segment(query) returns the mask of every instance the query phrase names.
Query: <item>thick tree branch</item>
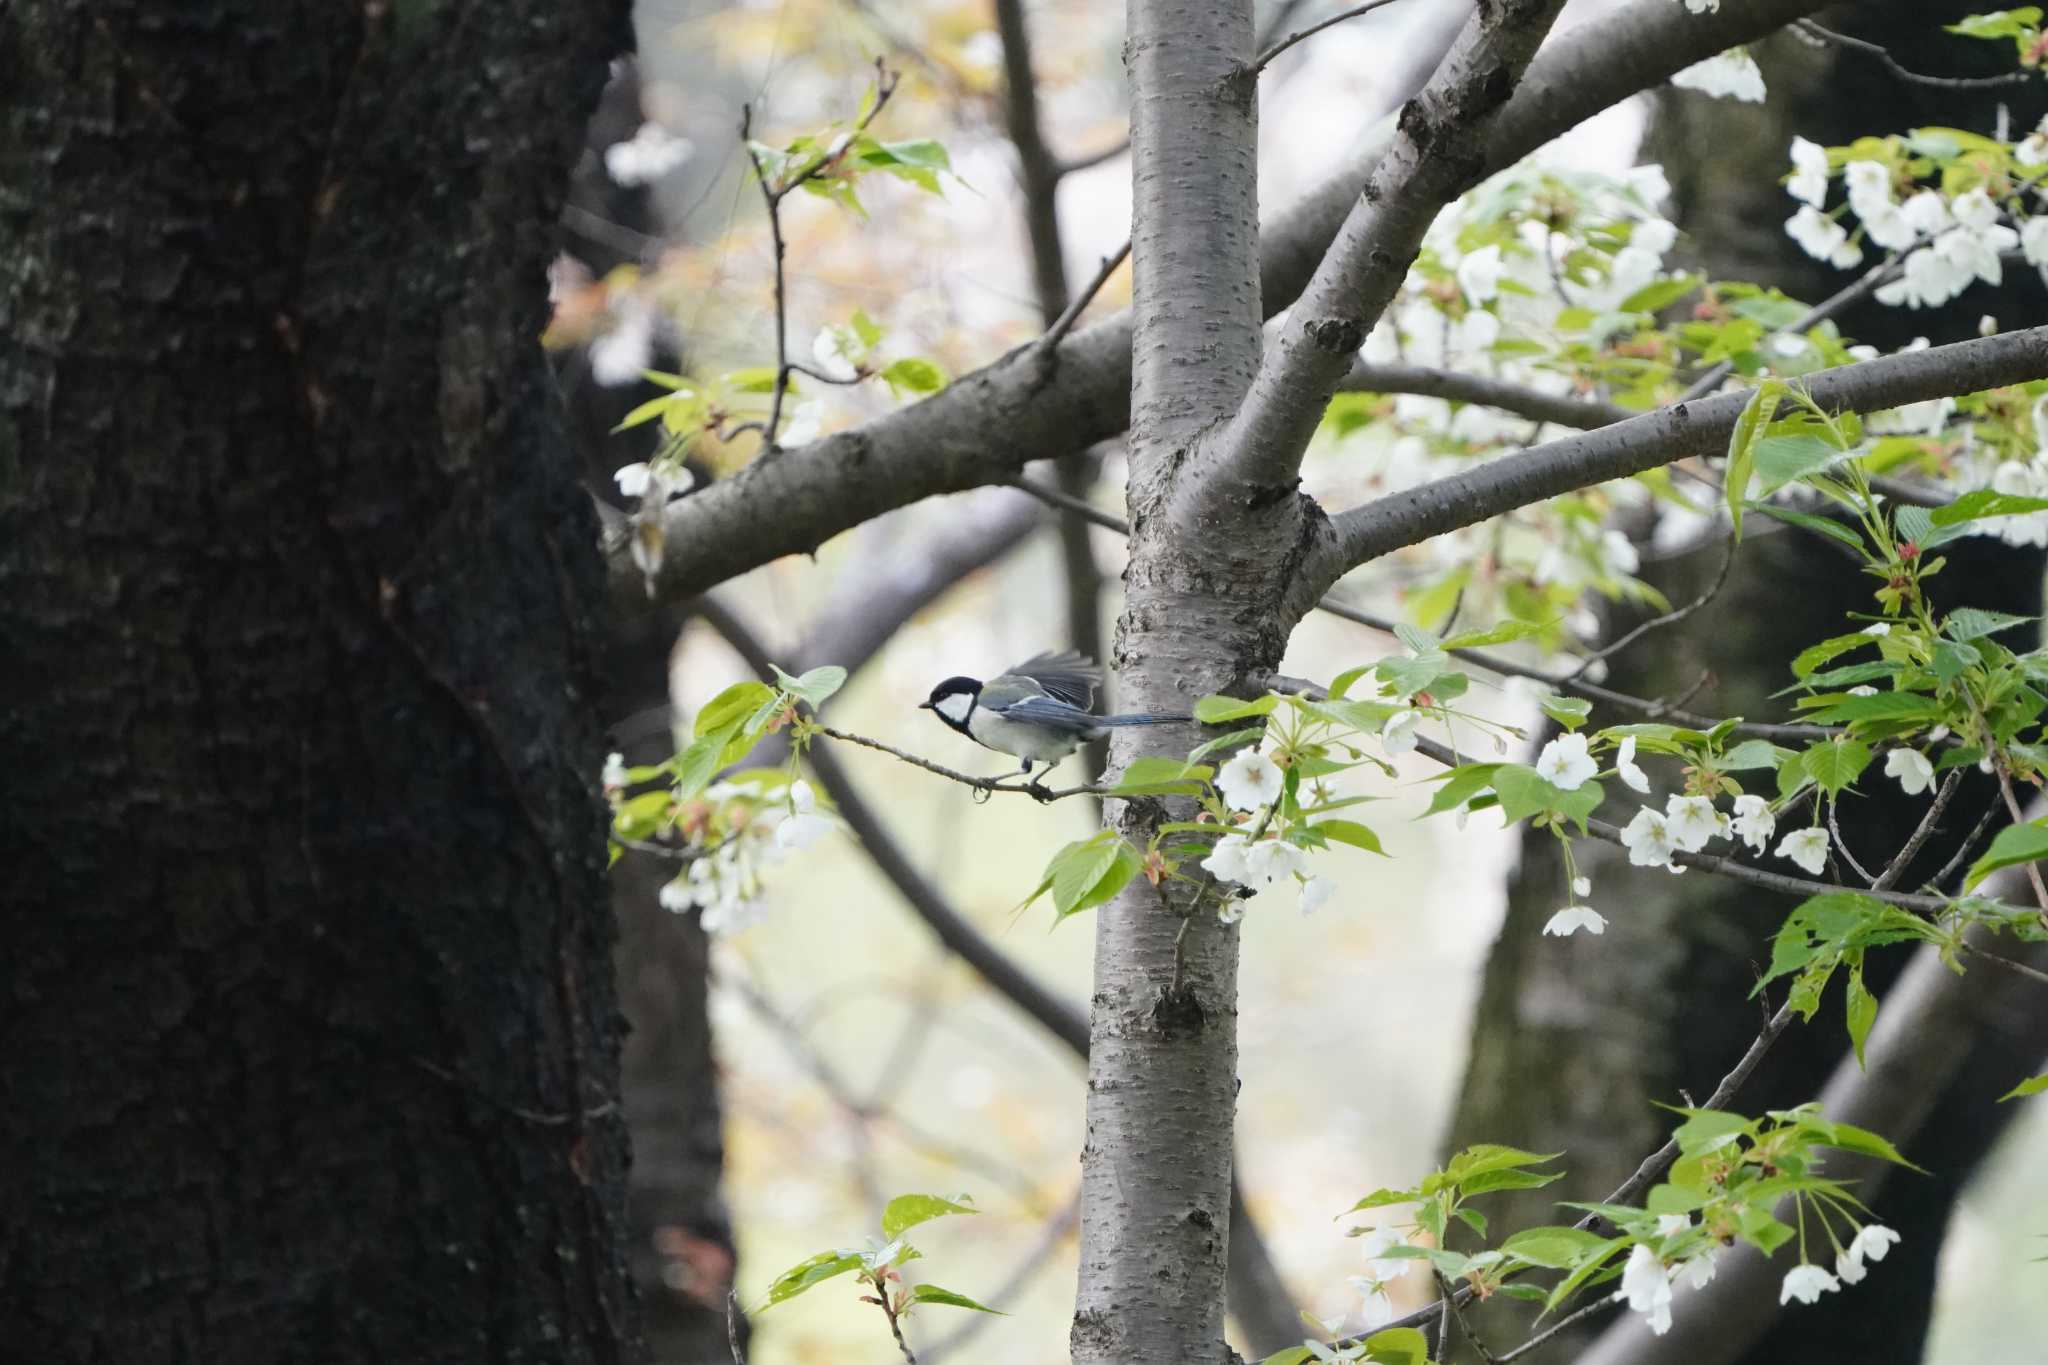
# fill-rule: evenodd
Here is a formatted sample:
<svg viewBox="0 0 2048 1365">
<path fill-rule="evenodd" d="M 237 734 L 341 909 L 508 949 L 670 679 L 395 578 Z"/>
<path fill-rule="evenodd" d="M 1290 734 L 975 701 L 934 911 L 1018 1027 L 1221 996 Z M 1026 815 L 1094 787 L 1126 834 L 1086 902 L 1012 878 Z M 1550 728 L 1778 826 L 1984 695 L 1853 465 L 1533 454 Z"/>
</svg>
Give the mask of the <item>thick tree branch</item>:
<svg viewBox="0 0 2048 1365">
<path fill-rule="evenodd" d="M 1269 490 L 1289 487 L 1327 403 L 1366 336 L 1401 286 L 1437 211 L 1486 173 L 1490 133 L 1563 5 L 1563 0 L 1494 0 L 1470 19 L 1427 87 L 1401 110 L 1394 138 L 1261 365 L 1249 393 L 1190 488 L 1189 511 L 1204 515 L 1219 503 L 1271 497 Z"/>
<path fill-rule="evenodd" d="M 811 551 L 827 539 L 884 512 L 933 495 L 1005 481 L 1033 460 L 1064 455 L 1117 434 L 1128 424 L 1131 332 L 1127 313 L 1065 338 L 1050 354 L 1026 346 L 965 377 L 934 398 L 746 469 L 673 504 L 664 515 L 666 553 L 655 591 L 662 598 L 685 597 L 782 555 Z M 1485 168 L 1502 168 L 1591 115 L 1705 57 L 1756 38 L 1821 7 L 1824 0 L 1725 0 L 1717 13 L 1694 15 L 1672 0 L 1637 0 L 1600 21 L 1554 37 L 1532 64 L 1494 130 Z M 1384 136 L 1347 169 L 1261 229 L 1263 310 L 1270 316 L 1299 294 L 1378 162 Z M 645 611 L 641 577 L 622 544 L 610 555 L 615 610 Z"/>
<path fill-rule="evenodd" d="M 1748 399 L 1739 393 L 1680 404 L 1511 455 L 1472 470 L 1382 498 L 1336 517 L 1331 539 L 1306 567 L 1298 591 L 1313 600 L 1350 568 L 1395 550 L 1545 498 L 1722 449 Z M 2048 327 L 2039 327 L 1821 371 L 1806 378 L 1805 387 L 1821 406 L 1838 411 L 1867 412 L 2048 377 Z"/>
</svg>

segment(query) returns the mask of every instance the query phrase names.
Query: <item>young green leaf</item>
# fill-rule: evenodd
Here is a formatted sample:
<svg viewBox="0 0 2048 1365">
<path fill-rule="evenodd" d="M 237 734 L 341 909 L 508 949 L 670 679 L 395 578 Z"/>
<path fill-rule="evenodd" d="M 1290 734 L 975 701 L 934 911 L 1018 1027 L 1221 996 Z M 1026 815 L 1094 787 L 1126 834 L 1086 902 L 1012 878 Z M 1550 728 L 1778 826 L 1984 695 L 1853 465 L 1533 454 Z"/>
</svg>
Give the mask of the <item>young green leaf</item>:
<svg viewBox="0 0 2048 1365">
<path fill-rule="evenodd" d="M 893 1241 L 908 1229 L 935 1218 L 952 1215 L 979 1213 L 964 1196 L 958 1201 L 931 1195 L 911 1194 L 895 1197 L 885 1207 L 881 1220 L 884 1239 Z"/>
<path fill-rule="evenodd" d="M 994 1315 L 1005 1315 L 1002 1311 L 990 1308 L 968 1297 L 929 1283 L 921 1283 L 911 1289 L 911 1302 L 919 1304 L 929 1303 L 963 1308 Z"/>
<path fill-rule="evenodd" d="M 752 1311 L 757 1315 L 769 1307 L 795 1297 L 821 1282 L 861 1268 L 862 1260 L 859 1252 L 843 1251 L 827 1251 L 818 1253 L 779 1275 L 771 1284 L 764 1301 Z"/>
</svg>

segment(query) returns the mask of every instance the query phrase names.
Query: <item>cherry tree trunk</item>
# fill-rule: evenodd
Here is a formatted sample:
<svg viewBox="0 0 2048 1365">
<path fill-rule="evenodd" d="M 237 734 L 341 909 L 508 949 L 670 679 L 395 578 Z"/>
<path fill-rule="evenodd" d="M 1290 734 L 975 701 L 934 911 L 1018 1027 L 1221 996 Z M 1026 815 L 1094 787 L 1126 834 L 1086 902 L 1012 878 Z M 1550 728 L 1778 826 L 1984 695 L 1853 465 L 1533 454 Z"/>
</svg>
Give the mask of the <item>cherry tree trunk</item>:
<svg viewBox="0 0 2048 1365">
<path fill-rule="evenodd" d="M 0 8 L 0 787 L 0 861 L 8 870 L 0 959 L 7 1063 L 0 1089 L 0 1335 L 11 1358 L 40 1361 L 624 1361 L 638 1354 L 621 1235 L 625 1160 L 592 684 L 600 579 L 593 515 L 575 481 L 539 346 L 555 214 L 607 58 L 630 41 L 618 0 L 450 0 L 437 4 L 17 0 Z"/>
</svg>

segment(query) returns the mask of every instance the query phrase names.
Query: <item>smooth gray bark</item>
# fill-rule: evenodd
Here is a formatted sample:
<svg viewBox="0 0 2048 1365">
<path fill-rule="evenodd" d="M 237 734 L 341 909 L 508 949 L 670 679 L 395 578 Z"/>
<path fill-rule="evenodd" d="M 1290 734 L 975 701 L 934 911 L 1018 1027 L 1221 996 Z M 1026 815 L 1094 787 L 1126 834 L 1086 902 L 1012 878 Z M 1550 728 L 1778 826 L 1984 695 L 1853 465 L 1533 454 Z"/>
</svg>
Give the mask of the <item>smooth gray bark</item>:
<svg viewBox="0 0 2048 1365">
<path fill-rule="evenodd" d="M 1205 574 L 1216 546 L 1189 542 L 1152 516 L 1166 498 L 1176 466 L 1199 431 L 1227 417 L 1257 364 L 1260 320 L 1255 193 L 1256 87 L 1248 67 L 1254 36 L 1250 0 L 1131 0 L 1125 60 L 1131 72 L 1134 185 L 1130 500 L 1136 524 L 1116 651 L 1120 704 L 1128 709 L 1186 713 L 1198 695 L 1229 686 L 1248 651 L 1276 651 L 1285 634 L 1261 643 L 1247 637 L 1243 622 L 1270 613 L 1227 611 Z M 1079 1286 L 1070 1342 L 1076 1365 L 1162 1365 L 1230 1360 L 1223 1338 L 1235 1089 L 1236 935 L 1212 914 L 1163 913 L 1164 901 L 1143 878 L 1098 913 L 1083 1173 Z M 1145 753 L 1185 752 L 1192 742 L 1192 726 L 1120 731 L 1111 751 L 1114 767 Z M 1111 814 L 1121 832 L 1142 848 L 1162 816 L 1158 804 L 1114 803 Z"/>
</svg>

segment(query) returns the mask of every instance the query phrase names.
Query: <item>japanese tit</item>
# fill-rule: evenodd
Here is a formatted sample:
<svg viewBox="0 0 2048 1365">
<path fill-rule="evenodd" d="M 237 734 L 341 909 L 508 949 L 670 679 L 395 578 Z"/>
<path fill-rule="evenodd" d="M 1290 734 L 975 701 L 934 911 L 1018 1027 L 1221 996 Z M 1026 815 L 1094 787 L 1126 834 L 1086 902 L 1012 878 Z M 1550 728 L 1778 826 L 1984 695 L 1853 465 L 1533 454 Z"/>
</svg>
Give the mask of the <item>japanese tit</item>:
<svg viewBox="0 0 2048 1365">
<path fill-rule="evenodd" d="M 985 682 L 960 675 L 940 682 L 920 708 L 932 710 L 947 726 L 988 748 L 1020 758 L 1024 763 L 1017 776 L 1030 777 L 1035 763 L 1051 767 L 1086 742 L 1102 737 L 1110 728 L 1186 722 L 1189 716 L 1148 713 L 1096 716 L 1089 711 L 1102 673 L 1093 662 L 1073 652 L 1039 655 Z"/>
</svg>

